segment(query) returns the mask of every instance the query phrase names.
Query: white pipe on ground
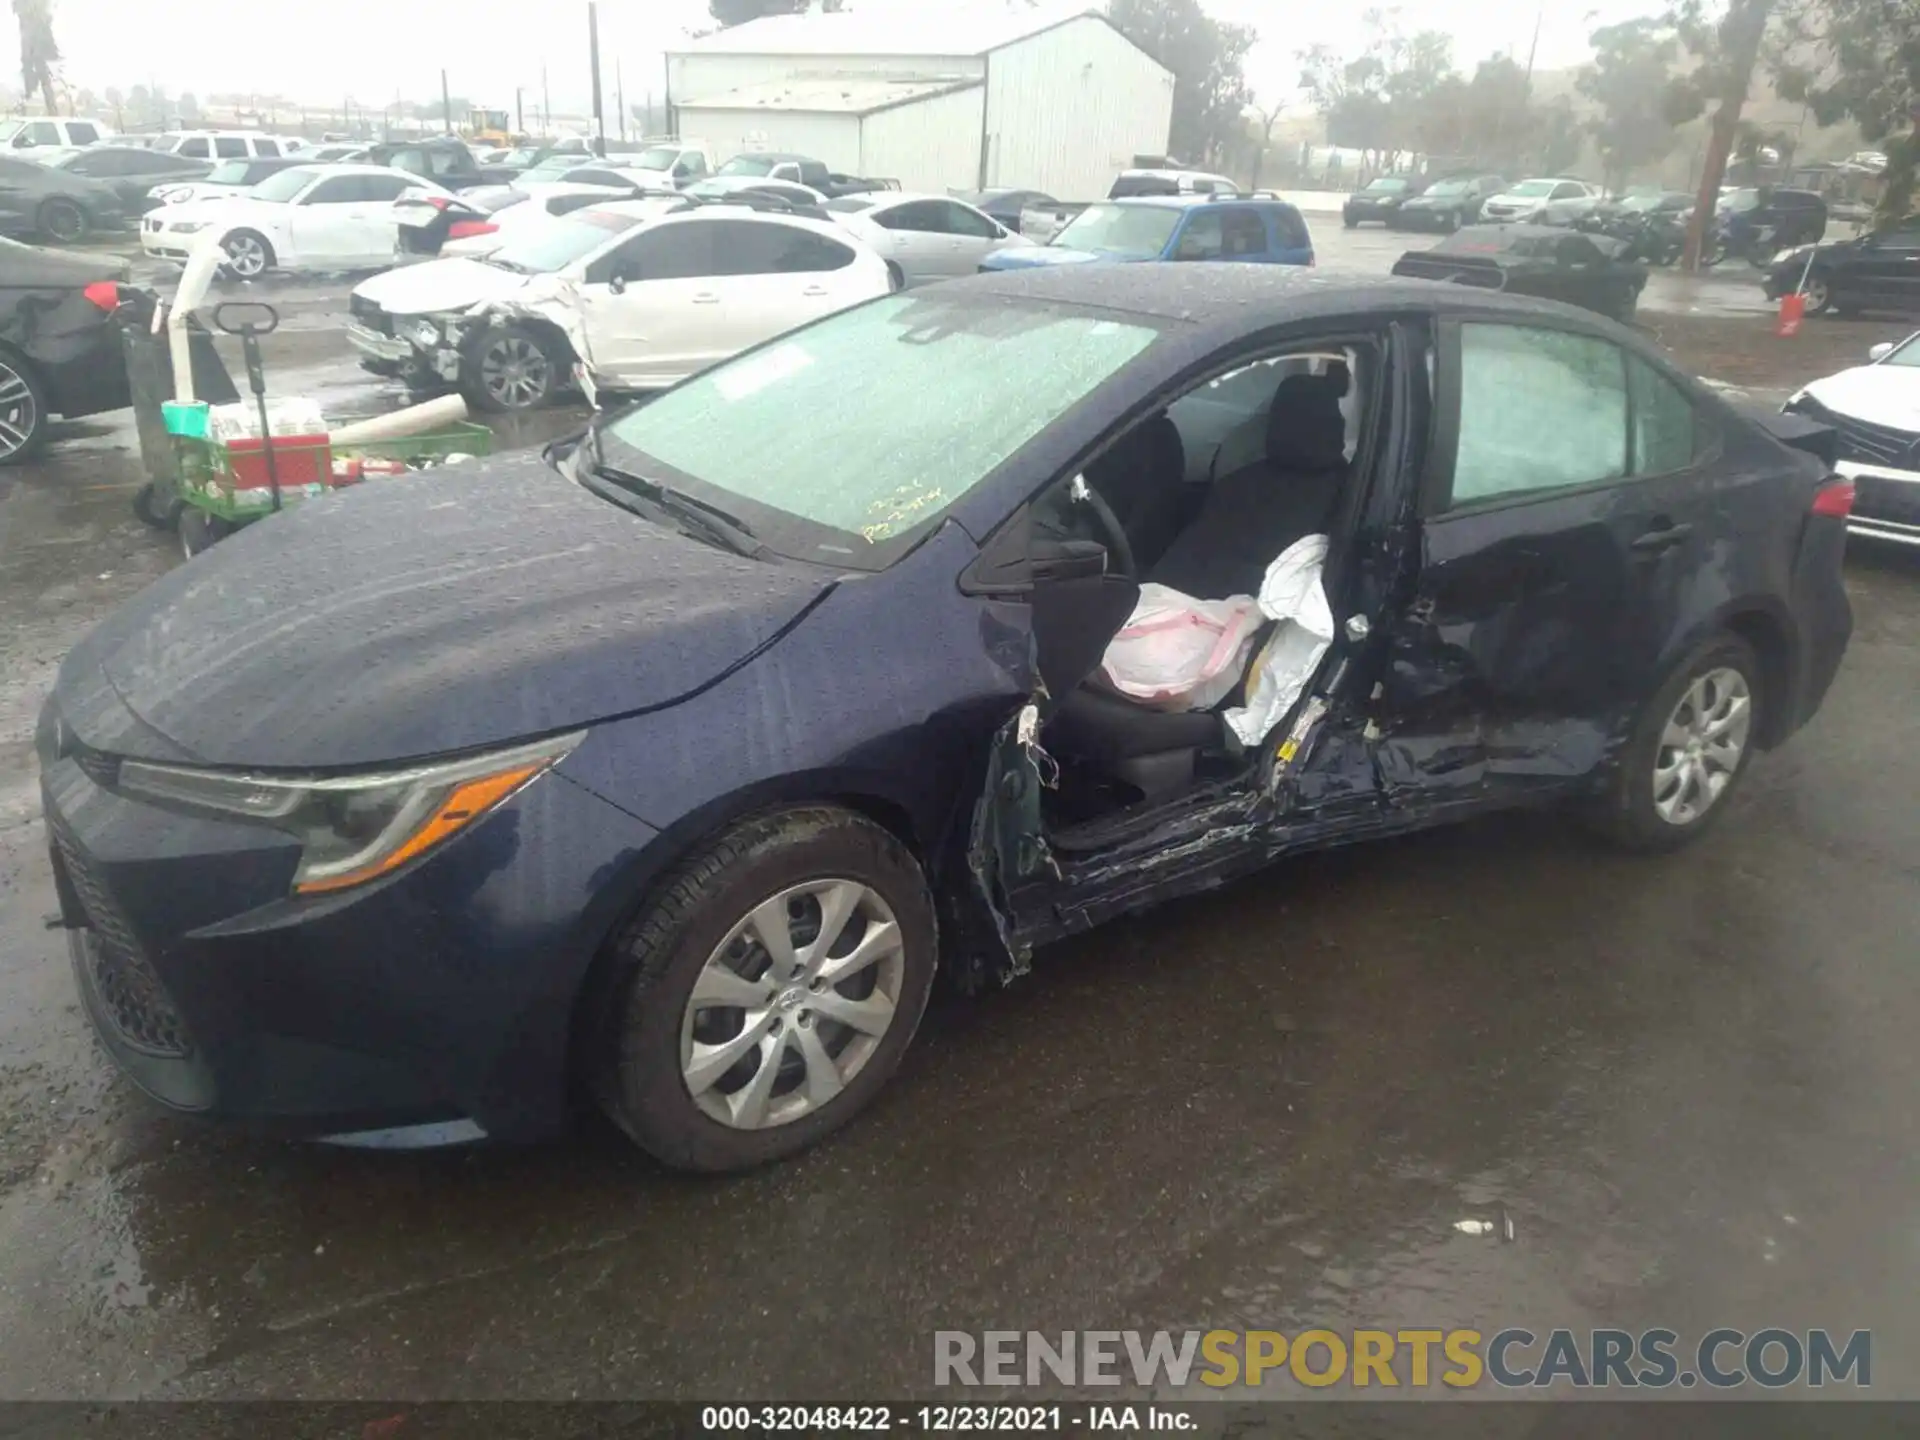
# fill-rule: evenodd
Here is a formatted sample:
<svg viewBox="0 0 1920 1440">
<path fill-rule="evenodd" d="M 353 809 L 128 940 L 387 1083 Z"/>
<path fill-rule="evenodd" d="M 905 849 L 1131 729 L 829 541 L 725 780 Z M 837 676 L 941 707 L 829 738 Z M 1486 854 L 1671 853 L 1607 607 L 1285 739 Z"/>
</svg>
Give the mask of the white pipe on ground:
<svg viewBox="0 0 1920 1440">
<path fill-rule="evenodd" d="M 466 401 L 458 395 L 442 397 L 381 416 L 343 426 L 331 432 L 330 443 L 337 447 L 391 440 L 429 433 L 461 422 L 469 416 Z"/>
</svg>

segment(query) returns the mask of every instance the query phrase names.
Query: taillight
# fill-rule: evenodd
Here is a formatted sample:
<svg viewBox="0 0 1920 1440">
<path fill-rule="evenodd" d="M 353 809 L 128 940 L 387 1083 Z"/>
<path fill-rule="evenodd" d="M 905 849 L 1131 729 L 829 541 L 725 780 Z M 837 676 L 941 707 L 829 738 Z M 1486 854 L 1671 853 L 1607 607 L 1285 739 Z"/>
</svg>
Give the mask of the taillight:
<svg viewBox="0 0 1920 1440">
<path fill-rule="evenodd" d="M 476 237 L 497 232 L 499 228 L 495 223 L 480 221 L 457 221 L 450 225 L 447 236 L 448 240 L 457 240 Z"/>
<path fill-rule="evenodd" d="M 448 197 L 433 195 L 426 195 L 418 197 L 437 210 L 443 211 L 447 209 L 452 202 Z"/>
<path fill-rule="evenodd" d="M 118 283 L 109 281 L 100 281 L 88 284 L 82 291 L 84 298 L 103 311 L 110 314 L 116 311 L 120 304 Z"/>
<path fill-rule="evenodd" d="M 1826 481 L 1815 494 L 1811 508 L 1811 514 L 1843 519 L 1849 518 L 1855 501 L 1856 487 L 1852 480 L 1837 477 Z"/>
</svg>

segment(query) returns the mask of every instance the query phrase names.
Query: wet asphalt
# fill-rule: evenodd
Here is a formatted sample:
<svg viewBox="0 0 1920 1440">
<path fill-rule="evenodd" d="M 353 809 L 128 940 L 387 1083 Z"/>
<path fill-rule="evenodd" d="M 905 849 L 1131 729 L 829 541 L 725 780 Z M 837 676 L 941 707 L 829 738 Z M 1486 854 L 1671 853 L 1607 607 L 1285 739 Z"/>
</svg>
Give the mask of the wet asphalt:
<svg viewBox="0 0 1920 1440">
<path fill-rule="evenodd" d="M 160 1116 L 117 1078 L 80 1016 L 59 931 L 27 737 L 61 654 L 104 613 L 179 560 L 174 542 L 133 519 L 138 453 L 124 415 L 67 426 L 43 463 L 0 473 L 0 1399 L 149 1397 L 854 1399 L 928 1394 L 934 1329 L 1529 1327 L 1872 1329 L 1874 1394 L 1920 1397 L 1920 993 L 1913 970 L 1920 927 L 1919 556 L 1857 547 L 1847 570 L 1857 629 L 1841 678 L 1813 724 L 1754 768 L 1718 832 L 1686 854 L 1655 861 L 1618 857 L 1548 815 L 1512 818 L 1294 861 L 1256 879 L 1043 952 L 1031 977 L 982 1001 L 939 1000 L 901 1074 L 870 1114 L 836 1141 L 774 1170 L 718 1182 L 665 1175 L 590 1118 L 567 1140 L 531 1150 L 372 1156 L 266 1142 Z M 379 412 L 397 397 L 355 369 L 339 336 L 342 286 L 283 286 L 289 322 L 268 353 L 274 393 L 315 393 L 333 416 Z M 1752 319 L 1743 378 L 1774 395 L 1902 326 L 1862 322 L 1760 364 L 1765 326 L 1751 281 L 1661 279 L 1656 313 Z M 1323 246 L 1327 268 L 1382 268 L 1370 232 Z M 1505 1214 L 1513 1241 L 1463 1236 L 1453 1222 Z M 560 411 L 500 443 L 533 444 L 579 418 Z"/>
</svg>

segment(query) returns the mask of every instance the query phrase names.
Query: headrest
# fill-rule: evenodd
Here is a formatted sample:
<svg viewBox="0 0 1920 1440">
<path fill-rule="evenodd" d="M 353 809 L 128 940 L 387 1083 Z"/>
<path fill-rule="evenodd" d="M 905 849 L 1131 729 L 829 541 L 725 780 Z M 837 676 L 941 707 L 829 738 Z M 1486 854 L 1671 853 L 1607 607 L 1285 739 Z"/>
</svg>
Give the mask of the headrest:
<svg viewBox="0 0 1920 1440">
<path fill-rule="evenodd" d="M 1343 363 L 1320 375 L 1292 375 L 1281 381 L 1270 410 L 1267 437 L 1268 463 L 1281 469 L 1311 471 L 1333 469 L 1345 463 L 1346 421 L 1339 404 L 1349 385 L 1349 372 Z"/>
</svg>

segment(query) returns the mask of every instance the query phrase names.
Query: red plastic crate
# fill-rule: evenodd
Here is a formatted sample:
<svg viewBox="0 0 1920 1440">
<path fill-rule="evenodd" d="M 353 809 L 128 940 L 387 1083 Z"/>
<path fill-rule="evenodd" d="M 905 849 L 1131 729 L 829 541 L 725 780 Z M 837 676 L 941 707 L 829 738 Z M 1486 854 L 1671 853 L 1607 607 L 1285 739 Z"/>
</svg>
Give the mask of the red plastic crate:
<svg viewBox="0 0 1920 1440">
<path fill-rule="evenodd" d="M 272 437 L 273 451 L 280 488 L 286 491 L 312 485 L 331 485 L 333 481 L 329 437 L 325 434 Z M 224 442 L 234 490 L 270 489 L 264 444 L 259 438 L 236 438 Z"/>
</svg>

